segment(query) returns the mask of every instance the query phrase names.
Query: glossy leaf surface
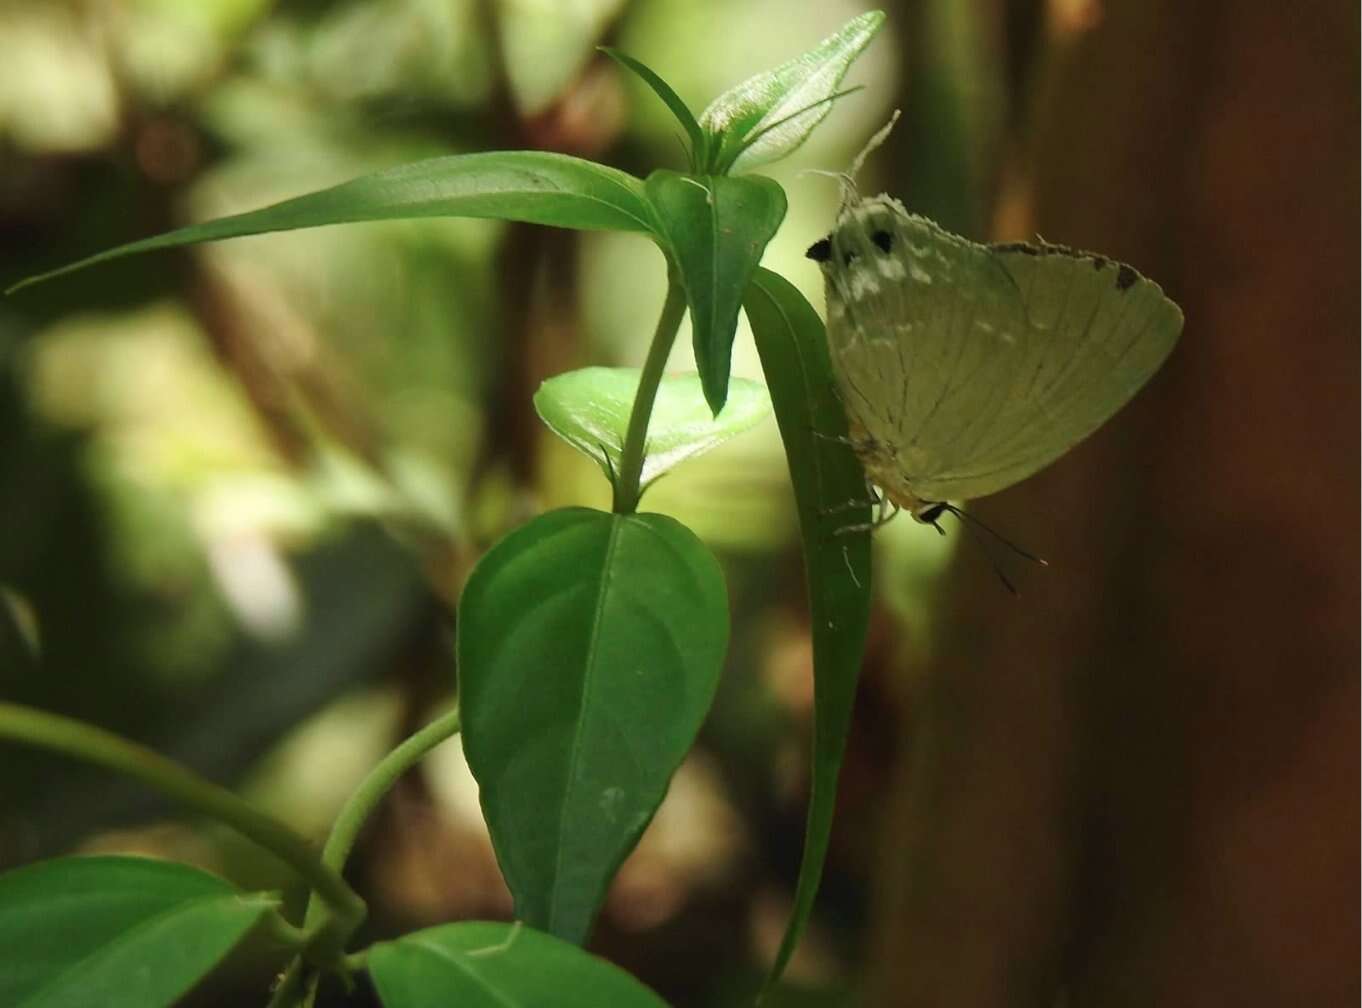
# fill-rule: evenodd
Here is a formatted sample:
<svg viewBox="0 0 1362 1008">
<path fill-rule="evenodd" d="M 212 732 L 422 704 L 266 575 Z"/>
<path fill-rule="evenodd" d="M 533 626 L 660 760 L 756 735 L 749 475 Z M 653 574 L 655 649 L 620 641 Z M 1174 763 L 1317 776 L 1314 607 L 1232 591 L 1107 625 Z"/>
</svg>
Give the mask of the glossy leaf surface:
<svg viewBox="0 0 1362 1008">
<path fill-rule="evenodd" d="M 614 515 L 579 507 L 547 513 L 514 531 L 491 550 L 472 572 L 460 603 L 457 644 L 464 745 L 499 862 L 515 900 L 517 917 L 572 943 L 584 940 L 611 878 L 660 804 L 672 774 L 693 742 L 712 700 L 727 643 L 728 615 L 725 585 L 717 562 L 692 533 L 671 518 L 650 514 Z"/>
<path fill-rule="evenodd" d="M 221 879 L 178 863 L 131 857 L 72 857 L 42 862 L 0 875 L 0 1004 L 17 1008 L 52 1008 L 89 1005 L 105 1008 L 159 1008 L 173 1003 L 209 971 L 279 902 L 269 894 L 243 894 Z"/>
</svg>

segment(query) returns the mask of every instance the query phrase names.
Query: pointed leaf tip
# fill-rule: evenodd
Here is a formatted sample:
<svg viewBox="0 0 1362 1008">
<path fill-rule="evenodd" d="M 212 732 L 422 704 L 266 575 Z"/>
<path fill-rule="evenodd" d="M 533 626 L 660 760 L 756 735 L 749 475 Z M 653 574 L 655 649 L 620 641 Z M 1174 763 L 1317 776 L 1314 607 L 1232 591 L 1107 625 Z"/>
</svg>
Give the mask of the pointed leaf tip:
<svg viewBox="0 0 1362 1008">
<path fill-rule="evenodd" d="M 712 168 L 720 172 L 751 169 L 787 156 L 801 145 L 824 118 L 847 70 L 883 25 L 885 18 L 883 11 L 871 11 L 857 17 L 809 51 L 775 69 L 750 78 L 717 98 L 701 115 L 700 123 L 718 147 Z"/>
<path fill-rule="evenodd" d="M 781 223 L 787 206 L 784 191 L 773 180 L 759 176 L 694 176 L 659 170 L 648 177 L 644 185 L 668 256 L 675 263 L 684 288 L 691 317 L 694 351 L 706 400 L 716 417 L 726 402 L 731 363 L 732 346 L 743 295 L 767 245 Z"/>
</svg>

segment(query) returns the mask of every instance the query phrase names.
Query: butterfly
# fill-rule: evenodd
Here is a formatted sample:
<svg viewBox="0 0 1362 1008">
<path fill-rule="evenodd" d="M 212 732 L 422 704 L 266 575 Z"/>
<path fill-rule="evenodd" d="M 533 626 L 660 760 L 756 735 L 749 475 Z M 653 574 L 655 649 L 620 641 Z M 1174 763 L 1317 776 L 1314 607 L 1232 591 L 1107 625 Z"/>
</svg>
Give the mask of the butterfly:
<svg viewBox="0 0 1362 1008">
<path fill-rule="evenodd" d="M 825 281 L 828 343 L 833 373 L 848 416 L 850 440 L 870 482 L 883 492 L 877 525 L 902 509 L 918 521 L 936 526 L 943 511 L 965 517 L 951 502 L 995 494 L 1046 467 L 1103 424 L 1139 391 L 1171 353 L 1183 326 L 1182 312 L 1160 289 L 1129 266 L 1106 257 L 1050 243 L 979 244 L 949 232 L 886 195 L 860 200 L 851 188 L 832 233 L 812 245 L 806 255 L 819 263 Z"/>
</svg>

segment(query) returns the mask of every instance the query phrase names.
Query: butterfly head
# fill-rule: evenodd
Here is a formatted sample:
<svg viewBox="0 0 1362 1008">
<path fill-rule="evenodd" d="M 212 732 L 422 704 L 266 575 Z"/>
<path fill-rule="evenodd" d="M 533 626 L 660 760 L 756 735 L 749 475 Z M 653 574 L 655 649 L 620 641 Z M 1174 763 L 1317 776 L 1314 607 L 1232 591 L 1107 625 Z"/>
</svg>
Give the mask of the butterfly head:
<svg viewBox="0 0 1362 1008">
<path fill-rule="evenodd" d="M 880 260 L 891 261 L 898 252 L 900 222 L 908 216 L 901 203 L 886 194 L 859 200 L 845 204 L 832 233 L 807 248 L 806 257 L 819 263 L 825 274 L 837 273 L 854 267 L 856 263 L 868 264 Z"/>
<path fill-rule="evenodd" d="M 951 508 L 947 502 L 934 502 L 930 503 L 920 502 L 919 506 L 910 512 L 914 520 L 922 524 L 937 526 L 941 516 Z"/>
</svg>

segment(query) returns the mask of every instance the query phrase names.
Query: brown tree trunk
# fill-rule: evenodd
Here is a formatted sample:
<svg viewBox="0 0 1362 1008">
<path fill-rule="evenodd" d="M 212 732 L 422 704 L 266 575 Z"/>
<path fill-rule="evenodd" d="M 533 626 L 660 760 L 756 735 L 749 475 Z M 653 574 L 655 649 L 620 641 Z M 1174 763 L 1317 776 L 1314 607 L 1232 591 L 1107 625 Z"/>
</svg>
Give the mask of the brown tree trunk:
<svg viewBox="0 0 1362 1008">
<path fill-rule="evenodd" d="M 1358 1003 L 1359 295 L 1358 16 L 1353 3 L 1111 1 L 1071 44 L 1053 52 L 1035 106 L 1033 228 L 1050 240 L 1107 251 L 1159 280 L 1186 310 L 1187 330 L 1164 370 L 1109 426 L 1051 469 L 979 509 L 1053 564 L 1026 579 L 1021 600 L 1007 598 L 966 550 L 951 594 L 951 625 L 913 716 L 913 740 L 887 830 L 874 1005 L 928 1006 L 1093 1006 L 1348 1006 Z"/>
</svg>

